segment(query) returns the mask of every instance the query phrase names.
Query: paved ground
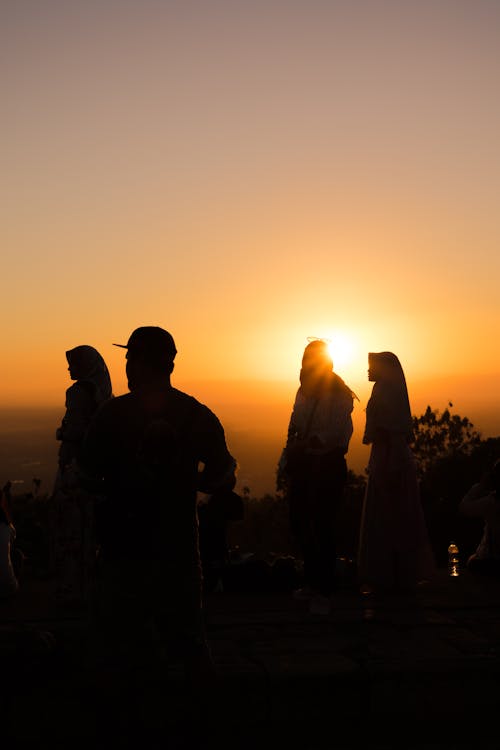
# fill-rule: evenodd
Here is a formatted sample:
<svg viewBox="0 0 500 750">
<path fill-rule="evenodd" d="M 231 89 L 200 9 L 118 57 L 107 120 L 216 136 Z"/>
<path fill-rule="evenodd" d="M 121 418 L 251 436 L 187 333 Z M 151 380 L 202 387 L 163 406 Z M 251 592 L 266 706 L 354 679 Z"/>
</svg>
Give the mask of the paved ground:
<svg viewBox="0 0 500 750">
<path fill-rule="evenodd" d="M 134 747 L 229 747 L 233 748 L 296 747 L 313 750 L 321 748 L 412 748 L 419 750 L 470 748 L 489 750 L 500 748 L 497 729 L 500 712 L 500 583 L 475 581 L 467 574 L 451 579 L 443 570 L 434 582 L 421 586 L 415 602 L 401 599 L 374 601 L 347 587 L 337 594 L 335 610 L 328 616 L 310 616 L 305 603 L 297 602 L 288 594 L 256 594 L 214 593 L 207 596 L 206 612 L 210 641 L 220 677 L 212 720 L 216 727 L 209 742 L 203 728 L 193 729 L 180 668 L 173 664 L 166 677 L 148 674 L 136 685 L 134 731 L 128 738 Z M 15 601 L 0 603 L 0 654 L 4 668 L 0 691 L 9 747 L 50 742 L 52 747 L 110 747 L 97 729 L 92 707 L 93 686 L 86 676 L 82 645 L 87 625 L 86 612 L 66 609 L 49 601 L 46 583 L 28 580 Z M 118 686 L 111 681 L 102 690 L 112 706 Z M 125 746 L 127 737 L 119 736 L 111 720 L 108 729 L 117 746 Z"/>
</svg>

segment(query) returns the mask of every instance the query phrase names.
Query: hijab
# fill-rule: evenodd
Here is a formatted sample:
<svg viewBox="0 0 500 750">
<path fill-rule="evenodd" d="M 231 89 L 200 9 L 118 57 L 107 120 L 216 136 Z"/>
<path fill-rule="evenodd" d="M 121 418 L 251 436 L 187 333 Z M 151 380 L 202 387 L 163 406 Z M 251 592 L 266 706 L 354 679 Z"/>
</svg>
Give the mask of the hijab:
<svg viewBox="0 0 500 750">
<path fill-rule="evenodd" d="M 347 385 L 340 376 L 333 372 L 333 361 L 328 349 L 328 342 L 323 339 L 312 339 L 304 350 L 299 378 L 300 386 L 299 392 L 305 397 L 319 398 L 335 390 L 345 391 L 353 398 L 359 399 L 356 395 Z"/>
<path fill-rule="evenodd" d="M 89 382 L 94 386 L 95 398 L 98 405 L 112 396 L 112 386 L 110 376 L 107 367 L 103 358 L 95 348 L 87 345 L 80 345 L 66 352 L 66 359 L 71 369 L 73 378 L 80 382 Z"/>
<path fill-rule="evenodd" d="M 363 440 L 365 444 L 372 443 L 378 431 L 403 434 L 410 443 L 413 437 L 412 419 L 405 377 L 401 364 L 396 355 L 391 352 L 368 353 L 369 366 L 372 371 L 375 381 L 366 410 L 366 425 Z"/>
</svg>

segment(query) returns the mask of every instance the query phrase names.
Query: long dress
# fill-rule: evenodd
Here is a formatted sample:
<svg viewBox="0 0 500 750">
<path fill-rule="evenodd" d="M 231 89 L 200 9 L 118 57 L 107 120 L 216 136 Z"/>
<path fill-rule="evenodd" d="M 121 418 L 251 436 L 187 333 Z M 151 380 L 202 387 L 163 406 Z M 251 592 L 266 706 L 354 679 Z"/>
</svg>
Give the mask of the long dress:
<svg viewBox="0 0 500 750">
<path fill-rule="evenodd" d="M 413 435 L 411 412 L 404 373 L 397 357 L 392 352 L 369 353 L 370 372 L 375 383 L 366 410 L 366 424 L 363 442 L 372 445 L 368 467 L 368 480 L 362 512 L 358 558 L 359 584 L 378 590 L 413 591 L 418 583 L 431 577 L 434 571 L 434 561 L 421 502 L 416 464 L 410 445 Z"/>
<path fill-rule="evenodd" d="M 394 433 L 373 440 L 368 468 L 369 474 L 362 514 L 358 562 L 359 582 L 377 590 L 412 590 L 419 582 L 429 579 L 435 570 L 423 509 L 421 505 L 415 459 L 403 434 Z"/>
</svg>

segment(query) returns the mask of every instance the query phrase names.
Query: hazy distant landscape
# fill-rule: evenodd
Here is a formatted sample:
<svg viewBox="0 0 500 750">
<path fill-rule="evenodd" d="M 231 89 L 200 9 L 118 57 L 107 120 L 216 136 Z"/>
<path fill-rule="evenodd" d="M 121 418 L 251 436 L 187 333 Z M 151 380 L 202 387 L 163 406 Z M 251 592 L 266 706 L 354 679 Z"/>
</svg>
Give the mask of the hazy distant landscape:
<svg viewBox="0 0 500 750">
<path fill-rule="evenodd" d="M 9 480 L 13 483 L 13 492 L 26 492 L 32 490 L 32 481 L 35 477 L 42 480 L 41 492 L 50 492 L 56 469 L 58 445 L 55 439 L 55 431 L 60 421 L 60 409 L 38 408 L 24 409 L 4 409 L 0 410 L 0 484 L 2 485 Z"/>
<path fill-rule="evenodd" d="M 239 463 L 238 478 L 238 488 L 249 487 L 253 495 L 258 496 L 274 492 L 276 466 L 285 440 L 288 423 L 290 404 L 284 401 L 282 403 L 255 405 L 214 405 L 214 409 L 224 424 L 228 446 Z M 13 482 L 15 492 L 29 491 L 34 477 L 42 479 L 41 492 L 50 491 L 56 470 L 58 443 L 55 439 L 55 432 L 62 416 L 60 408 L 0 409 L 0 485 L 9 480 Z M 349 454 L 349 465 L 355 472 L 362 472 L 366 461 L 367 449 L 361 445 L 361 413 L 355 413 L 355 432 Z"/>
<path fill-rule="evenodd" d="M 59 443 L 55 439 L 55 431 L 61 420 L 61 410 L 56 408 L 32 408 L 34 409 L 0 410 L 0 485 L 9 480 L 13 482 L 13 492 L 22 492 L 29 491 L 34 477 L 42 480 L 41 491 L 49 491 L 55 476 Z M 253 493 L 261 494 L 274 491 L 274 472 L 282 445 L 282 436 L 278 428 L 271 429 L 265 424 L 266 415 L 262 414 L 264 423 L 262 428 L 246 429 L 234 422 L 226 426 L 227 440 L 231 450 L 239 462 L 239 485 L 250 487 Z"/>
<path fill-rule="evenodd" d="M 225 389 L 223 398 L 208 385 L 188 387 L 187 391 L 211 406 L 224 425 L 229 448 L 239 462 L 238 489 L 249 487 L 253 496 L 259 497 L 267 493 L 274 493 L 276 466 L 284 443 L 295 386 L 287 387 L 269 384 L 264 396 L 261 391 L 251 390 L 248 384 Z M 57 460 L 58 443 L 55 439 L 55 431 L 62 417 L 63 407 L 0 408 L 0 486 L 9 480 L 14 483 L 13 492 L 26 492 L 31 490 L 33 478 L 42 479 L 41 492 L 49 492 L 55 475 Z M 495 437 L 500 435 L 500 396 L 479 388 L 471 392 L 478 394 L 476 401 L 470 398 L 454 404 L 452 411 L 469 417 L 483 437 Z M 362 402 L 356 402 L 353 414 L 354 432 L 347 458 L 349 468 L 356 473 L 363 473 L 367 462 L 369 450 L 362 442 L 365 414 L 365 399 L 361 393 Z M 432 394 L 429 398 L 421 395 L 414 398 L 412 412 L 417 415 L 422 414 L 428 404 L 439 410 L 444 409 L 456 390 L 448 381 L 439 388 L 425 388 L 422 393 Z M 480 401 L 479 395 L 489 396 Z M 247 401 L 242 401 L 242 392 Z"/>
</svg>

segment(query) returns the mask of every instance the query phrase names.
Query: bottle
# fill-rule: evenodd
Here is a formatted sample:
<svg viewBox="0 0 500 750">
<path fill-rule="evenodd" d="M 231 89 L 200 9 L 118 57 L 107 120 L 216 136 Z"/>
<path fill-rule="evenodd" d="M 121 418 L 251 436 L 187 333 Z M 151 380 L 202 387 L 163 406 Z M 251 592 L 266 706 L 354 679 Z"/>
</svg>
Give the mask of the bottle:
<svg viewBox="0 0 500 750">
<path fill-rule="evenodd" d="M 448 572 L 449 576 L 454 577 L 458 577 L 460 572 L 459 567 L 459 550 L 457 545 L 452 541 L 448 547 Z"/>
</svg>

